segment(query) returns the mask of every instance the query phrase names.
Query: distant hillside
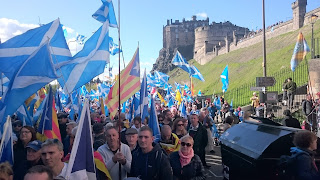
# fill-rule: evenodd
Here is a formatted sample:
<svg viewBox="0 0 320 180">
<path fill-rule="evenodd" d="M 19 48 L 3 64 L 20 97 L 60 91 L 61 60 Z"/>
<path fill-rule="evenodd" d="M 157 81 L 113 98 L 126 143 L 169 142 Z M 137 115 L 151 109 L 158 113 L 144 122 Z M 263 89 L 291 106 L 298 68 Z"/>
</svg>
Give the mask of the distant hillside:
<svg viewBox="0 0 320 180">
<path fill-rule="evenodd" d="M 227 64 L 229 67 L 229 87 L 228 92 L 244 84 L 255 82 L 255 78 L 263 75 L 263 70 L 262 63 L 263 59 L 262 46 L 262 42 L 249 47 L 240 49 L 214 58 L 211 61 L 204 65 L 199 64 L 193 60 L 190 60 L 189 63 L 195 65 L 204 76 L 205 82 L 195 79 L 194 82 L 194 86 L 197 93 L 199 89 L 206 95 L 212 95 L 212 93 L 222 93 L 222 85 L 220 75 Z M 311 25 L 308 25 L 296 31 L 290 32 L 268 40 L 266 41 L 267 49 L 267 75 L 273 74 L 281 70 L 290 68 L 290 62 L 299 31 L 301 31 L 307 41 L 309 46 L 311 46 Z M 176 68 L 169 72 L 170 78 L 169 83 L 173 85 L 175 81 L 181 84 L 190 84 L 190 80 L 186 72 L 185 72 L 179 68 Z M 320 21 L 318 20 L 314 27 L 314 38 L 320 38 Z M 310 53 L 307 54 L 307 59 L 310 59 Z"/>
</svg>

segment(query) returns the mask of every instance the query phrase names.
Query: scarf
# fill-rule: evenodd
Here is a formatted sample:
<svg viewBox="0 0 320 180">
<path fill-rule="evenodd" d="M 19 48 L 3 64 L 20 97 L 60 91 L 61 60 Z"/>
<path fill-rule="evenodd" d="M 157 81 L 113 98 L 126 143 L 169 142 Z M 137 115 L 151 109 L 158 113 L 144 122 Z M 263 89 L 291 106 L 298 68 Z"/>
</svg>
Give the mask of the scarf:
<svg viewBox="0 0 320 180">
<path fill-rule="evenodd" d="M 191 160 L 194 155 L 194 153 L 193 148 L 190 148 L 190 152 L 189 150 L 188 155 L 184 155 L 181 151 L 181 148 L 178 152 L 180 157 L 180 161 L 181 165 L 182 168 L 190 163 Z"/>
</svg>

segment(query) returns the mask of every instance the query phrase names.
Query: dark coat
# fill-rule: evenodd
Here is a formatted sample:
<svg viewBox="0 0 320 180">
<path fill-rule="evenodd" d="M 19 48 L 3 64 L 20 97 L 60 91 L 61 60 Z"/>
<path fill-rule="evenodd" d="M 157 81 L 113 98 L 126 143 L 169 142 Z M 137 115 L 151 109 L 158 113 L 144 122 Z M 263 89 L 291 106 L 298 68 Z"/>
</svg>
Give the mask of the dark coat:
<svg viewBox="0 0 320 180">
<path fill-rule="evenodd" d="M 96 136 L 94 139 L 93 147 L 95 151 L 101 146 L 105 144 L 106 142 L 106 138 L 104 134 L 103 134 Z"/>
<path fill-rule="evenodd" d="M 314 109 L 312 101 L 310 101 L 306 100 L 302 102 L 302 110 L 305 115 L 308 116 L 313 110 Z"/>
<path fill-rule="evenodd" d="M 311 150 L 297 148 L 295 147 L 296 148 L 291 148 L 291 153 L 294 154 L 298 153 L 300 154 L 296 156 L 295 167 L 296 173 L 296 180 L 319 180 L 320 178 L 319 172 L 315 166 L 314 159 L 314 152 L 310 151 Z"/>
<path fill-rule="evenodd" d="M 202 163 L 198 155 L 195 154 L 193 158 L 191 159 L 190 163 L 182 168 L 181 166 L 179 152 L 174 152 L 170 154 L 170 163 L 173 171 L 174 179 L 184 180 L 188 180 L 195 179 L 195 177 L 205 179 L 204 173 L 203 175 L 204 169 Z"/>
<path fill-rule="evenodd" d="M 191 130 L 189 126 L 188 130 L 189 128 L 189 135 L 193 137 L 194 141 L 193 149 L 194 149 L 195 154 L 199 154 L 198 155 L 204 152 L 208 142 L 208 138 L 207 131 L 204 126 L 200 123 L 199 122 L 199 126 L 197 130 L 198 131 Z"/>
<path fill-rule="evenodd" d="M 14 173 L 14 178 L 12 179 L 17 180 L 23 180 L 24 177 L 28 170 L 32 167 L 38 165 L 43 165 L 43 163 L 40 157 L 40 160 L 35 164 L 33 164 L 29 161 L 25 160 L 21 162 L 13 169 Z"/>
<path fill-rule="evenodd" d="M 132 177 L 138 177 L 143 180 L 172 180 L 172 172 L 170 164 L 169 159 L 165 153 L 161 148 L 159 144 L 153 143 L 153 150 L 148 153 L 144 154 L 140 148 L 135 152 L 133 153 L 132 157 L 131 170 L 129 176 Z"/>
<path fill-rule="evenodd" d="M 300 123 L 297 119 L 292 117 L 293 116 L 285 116 L 285 117 L 282 121 L 282 125 L 289 127 L 291 127 L 301 129 L 301 127 Z"/>
</svg>

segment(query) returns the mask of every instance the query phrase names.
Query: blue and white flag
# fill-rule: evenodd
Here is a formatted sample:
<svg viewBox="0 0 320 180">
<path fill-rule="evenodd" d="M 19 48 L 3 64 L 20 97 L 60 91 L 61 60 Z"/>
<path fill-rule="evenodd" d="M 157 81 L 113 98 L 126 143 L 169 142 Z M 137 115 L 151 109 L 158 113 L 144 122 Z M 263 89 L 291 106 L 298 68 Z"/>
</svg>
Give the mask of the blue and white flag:
<svg viewBox="0 0 320 180">
<path fill-rule="evenodd" d="M 175 83 L 176 89 L 176 90 L 180 90 L 180 84 L 175 82 L 174 85 Z"/>
<path fill-rule="evenodd" d="M 0 84 L 1 82 L 0 86 L 1 84 L 0 91 L 0 97 L 2 97 L 6 91 L 9 84 L 9 80 L 2 72 L 1 75 L 1 79 Z"/>
<path fill-rule="evenodd" d="M 186 92 L 190 89 L 189 88 L 185 83 L 184 89 Z"/>
<path fill-rule="evenodd" d="M 155 140 L 153 141 L 157 142 L 160 138 L 160 132 L 158 120 L 156 110 L 154 97 L 151 97 L 151 101 L 150 114 L 150 118 L 148 124 L 148 126 L 152 129 L 153 133 L 153 135 L 155 138 Z"/>
<path fill-rule="evenodd" d="M 75 136 L 73 147 L 70 155 L 70 159 L 68 165 L 66 173 L 66 179 L 72 179 L 83 180 L 87 179 L 94 180 L 96 179 L 96 171 L 94 161 L 92 136 L 91 127 L 90 112 L 88 103 L 87 99 L 84 104 L 84 107 L 82 112 L 80 118 L 78 125 L 77 132 Z"/>
<path fill-rule="evenodd" d="M 37 49 L 44 44 L 49 40 L 49 51 L 52 56 L 53 61 L 54 64 L 70 60 L 71 54 L 65 39 L 61 25 L 59 19 L 58 19 L 50 23 L 34 29 L 32 29 L 20 35 L 16 36 L 1 44 L 0 45 L 0 72 L 2 72 L 11 80 L 14 76 L 16 72 L 20 69 L 22 65 Z M 34 69 L 39 69 L 37 65 L 31 68 Z"/>
<path fill-rule="evenodd" d="M 158 71 L 154 71 L 154 76 L 157 81 L 158 86 L 160 87 L 164 87 L 164 84 L 167 84 L 169 79 L 169 76 L 164 73 Z"/>
<path fill-rule="evenodd" d="M 137 116 L 140 116 L 140 110 L 138 110 L 140 105 L 140 92 L 137 92 L 133 97 L 133 101 L 132 99 L 134 114 L 133 112 L 134 117 L 133 118 Z"/>
<path fill-rule="evenodd" d="M 38 90 L 50 82 L 58 78 L 56 74 L 49 51 L 49 44 L 45 43 L 32 54 L 29 57 L 22 65 L 10 82 L 7 91 L 3 97 L 0 102 L 0 118 L 1 120 L 8 115 L 12 115 L 24 102 L 28 98 Z M 3 126 L 4 121 L 2 121 Z"/>
<path fill-rule="evenodd" d="M 147 76 L 147 84 L 153 87 L 157 84 L 157 81 L 153 75 L 149 74 Z"/>
<path fill-rule="evenodd" d="M 140 104 L 138 110 L 138 112 L 142 120 L 143 123 L 145 118 L 148 114 L 148 98 L 147 83 L 146 74 L 146 70 L 145 68 L 144 74 L 141 85 L 140 94 Z"/>
<path fill-rule="evenodd" d="M 23 123 L 23 126 L 27 125 L 32 127 L 33 125 L 33 120 L 26 107 L 24 103 L 17 109 L 16 115 L 17 114 L 19 121 L 20 119 Z"/>
<path fill-rule="evenodd" d="M 106 97 L 107 97 L 108 94 L 110 90 L 110 87 L 107 85 L 103 83 L 101 83 L 98 85 L 99 95 L 99 96 Z"/>
<path fill-rule="evenodd" d="M 180 53 L 178 50 L 172 60 L 172 64 L 173 64 L 179 67 L 188 73 L 189 75 L 190 76 L 195 73 L 194 72 L 194 71 L 190 66 L 186 60 Z"/>
<path fill-rule="evenodd" d="M 187 118 L 187 114 L 185 104 L 183 101 L 179 107 L 179 109 L 181 113 L 181 117 L 186 118 Z"/>
<path fill-rule="evenodd" d="M 64 37 L 67 37 L 68 35 L 67 29 L 66 26 L 65 26 L 62 24 L 61 24 L 64 35 Z"/>
<path fill-rule="evenodd" d="M 114 27 L 116 28 L 118 27 L 115 14 L 113 5 L 112 0 L 102 0 L 102 5 L 92 16 L 93 18 L 102 23 L 109 21 L 110 27 Z"/>
<path fill-rule="evenodd" d="M 14 162 L 13 149 L 13 142 L 12 135 L 13 137 L 12 128 L 11 119 L 8 115 L 6 122 L 4 126 L 4 132 L 1 140 L 0 155 L 0 163 L 8 161 L 12 166 Z"/>
<path fill-rule="evenodd" d="M 57 64 L 56 67 L 57 68 L 61 67 L 63 77 L 60 77 L 58 80 L 63 89 L 67 93 L 72 92 L 88 82 L 95 77 L 104 72 L 105 63 L 109 63 L 109 28 L 108 30 L 109 25 L 107 21 L 85 42 L 83 49 L 74 56 L 72 60 L 64 63 Z"/>
<path fill-rule="evenodd" d="M 204 78 L 200 72 L 196 67 L 192 65 L 191 67 L 193 70 L 193 72 L 192 77 L 196 78 L 204 82 L 205 81 Z"/>
<path fill-rule="evenodd" d="M 113 38 L 110 37 L 109 40 L 109 51 L 111 55 L 115 55 L 119 53 L 120 52 L 122 52 L 122 49 L 119 48 L 119 45 L 118 45 L 113 42 Z"/>
<path fill-rule="evenodd" d="M 220 74 L 222 84 L 223 84 L 222 88 L 223 92 L 226 92 L 228 88 L 229 84 L 228 73 L 228 65 L 227 65 L 221 75 Z"/>
<path fill-rule="evenodd" d="M 88 38 L 83 35 L 81 35 L 77 33 L 76 40 L 76 42 L 80 44 L 81 45 L 83 45 L 85 40 L 86 38 Z"/>
</svg>

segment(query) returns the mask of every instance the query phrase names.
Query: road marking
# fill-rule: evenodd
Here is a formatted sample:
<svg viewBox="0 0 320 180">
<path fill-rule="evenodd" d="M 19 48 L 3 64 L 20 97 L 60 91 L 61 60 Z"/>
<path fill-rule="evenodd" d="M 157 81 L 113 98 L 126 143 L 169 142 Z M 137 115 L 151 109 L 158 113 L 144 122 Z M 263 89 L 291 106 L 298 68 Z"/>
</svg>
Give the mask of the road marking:
<svg viewBox="0 0 320 180">
<path fill-rule="evenodd" d="M 210 155 L 206 154 L 206 157 L 214 158 L 221 159 L 221 156 L 214 155 Z"/>
<path fill-rule="evenodd" d="M 223 176 L 218 176 L 215 174 L 210 170 L 208 170 L 212 175 L 219 178 L 223 178 Z"/>
</svg>

